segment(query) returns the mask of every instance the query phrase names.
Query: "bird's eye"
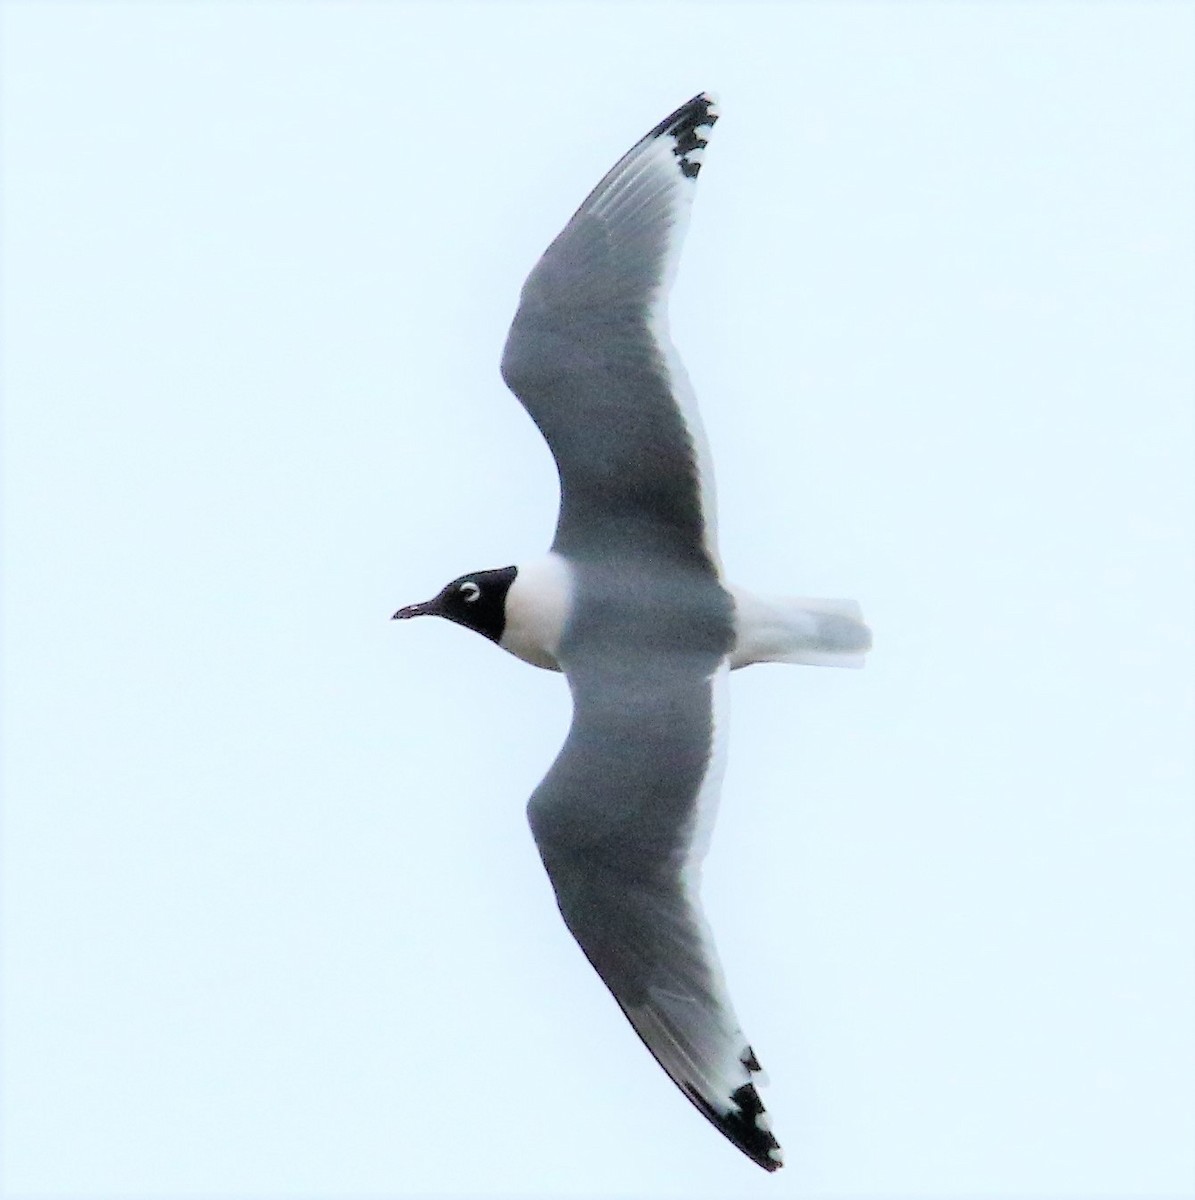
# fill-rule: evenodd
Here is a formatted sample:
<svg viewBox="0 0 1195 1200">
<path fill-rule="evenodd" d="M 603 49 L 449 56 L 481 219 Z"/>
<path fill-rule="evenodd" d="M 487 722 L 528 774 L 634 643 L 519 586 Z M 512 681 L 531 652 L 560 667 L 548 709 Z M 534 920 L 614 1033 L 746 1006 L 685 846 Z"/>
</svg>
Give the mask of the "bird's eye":
<svg viewBox="0 0 1195 1200">
<path fill-rule="evenodd" d="M 471 603 L 476 601 L 480 595 L 480 587 L 475 583 L 470 581 L 460 585 L 458 591 L 466 603 Z"/>
</svg>

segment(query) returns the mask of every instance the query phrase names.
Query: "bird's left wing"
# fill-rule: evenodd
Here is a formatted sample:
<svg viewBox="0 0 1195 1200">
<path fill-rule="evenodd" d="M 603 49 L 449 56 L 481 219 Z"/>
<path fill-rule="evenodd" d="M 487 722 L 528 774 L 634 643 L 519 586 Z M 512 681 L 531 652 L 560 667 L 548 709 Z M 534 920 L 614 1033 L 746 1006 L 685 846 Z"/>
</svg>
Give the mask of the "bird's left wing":
<svg viewBox="0 0 1195 1200">
<path fill-rule="evenodd" d="M 527 807 L 533 832 L 567 926 L 648 1049 L 693 1104 L 753 1161 L 770 1171 L 781 1165 L 780 1146 L 771 1132 L 754 1080 L 760 1066 L 734 1015 L 710 931 L 699 906 L 697 881 L 721 782 L 728 668 L 725 659 L 698 654 L 629 655 L 613 667 L 609 657 L 573 652 L 565 666 L 575 707 L 566 744 Z"/>
<path fill-rule="evenodd" d="M 666 306 L 705 146 L 718 115 L 712 96 L 700 93 L 641 138 L 599 182 L 529 275 L 503 353 L 502 374 L 542 433 L 556 461 L 561 484 L 561 505 L 553 548 L 569 558 L 644 556 L 719 576 L 713 472 L 706 437 L 691 386 L 667 331 Z"/>
</svg>

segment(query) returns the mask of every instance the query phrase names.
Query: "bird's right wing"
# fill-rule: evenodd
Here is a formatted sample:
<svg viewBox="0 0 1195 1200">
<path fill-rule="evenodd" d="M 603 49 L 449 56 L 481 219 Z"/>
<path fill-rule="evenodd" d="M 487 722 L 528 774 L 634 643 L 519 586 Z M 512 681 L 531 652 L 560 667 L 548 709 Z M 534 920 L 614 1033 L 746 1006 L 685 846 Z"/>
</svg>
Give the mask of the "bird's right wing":
<svg viewBox="0 0 1195 1200">
<path fill-rule="evenodd" d="M 721 781 L 728 666 L 704 655 L 646 657 L 618 668 L 574 654 L 566 667 L 574 702 L 574 718 L 565 745 L 527 807 L 533 833 L 568 928 L 651 1053 L 693 1104 L 744 1153 L 770 1172 L 781 1165 L 780 1145 L 772 1134 L 754 1082 L 760 1067 L 731 1007 L 714 944 L 697 899 L 699 873 Z"/>
</svg>

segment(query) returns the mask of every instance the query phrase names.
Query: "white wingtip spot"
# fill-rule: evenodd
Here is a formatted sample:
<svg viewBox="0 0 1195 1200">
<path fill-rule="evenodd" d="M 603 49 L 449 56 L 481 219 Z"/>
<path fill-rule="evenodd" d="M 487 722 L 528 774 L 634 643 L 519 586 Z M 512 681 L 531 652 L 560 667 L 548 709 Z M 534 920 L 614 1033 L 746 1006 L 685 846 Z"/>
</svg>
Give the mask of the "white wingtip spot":
<svg viewBox="0 0 1195 1200">
<path fill-rule="evenodd" d="M 684 163 L 700 167 L 704 161 L 704 146 L 699 146 L 681 157 Z M 706 126 L 697 126 L 696 129 L 710 128 Z"/>
</svg>

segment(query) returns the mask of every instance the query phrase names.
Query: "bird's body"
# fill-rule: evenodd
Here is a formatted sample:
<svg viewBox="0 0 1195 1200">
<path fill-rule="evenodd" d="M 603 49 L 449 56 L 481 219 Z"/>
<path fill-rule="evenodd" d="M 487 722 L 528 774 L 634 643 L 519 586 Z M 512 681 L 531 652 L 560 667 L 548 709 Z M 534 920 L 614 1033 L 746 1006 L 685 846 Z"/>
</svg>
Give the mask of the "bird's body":
<svg viewBox="0 0 1195 1200">
<path fill-rule="evenodd" d="M 571 573 L 568 561 L 562 556 L 550 553 L 541 558 L 519 566 L 506 598 L 504 628 L 498 644 L 516 657 L 533 665 L 556 671 L 560 670 L 557 654 L 571 605 L 573 589 L 570 585 Z"/>
<path fill-rule="evenodd" d="M 736 1020 L 698 898 L 699 873 L 715 810 L 724 761 L 728 671 L 760 661 L 859 666 L 871 640 L 854 602 L 763 597 L 726 583 L 717 550 L 713 477 L 705 435 L 688 379 L 667 335 L 665 303 L 708 133 L 718 114 L 704 93 L 680 108 L 636 144 L 599 183 L 530 274 L 503 354 L 502 375 L 545 436 L 561 477 L 561 508 L 553 545 L 544 559 L 453 579 L 433 600 L 402 609 L 395 616 L 438 615 L 476 630 L 527 663 L 565 673 L 573 699 L 573 721 L 564 747 L 527 805 L 531 827 L 565 922 L 644 1043 L 686 1096 L 748 1156 L 769 1171 L 780 1165 L 780 1150 L 754 1086 L 760 1067 Z"/>
</svg>

